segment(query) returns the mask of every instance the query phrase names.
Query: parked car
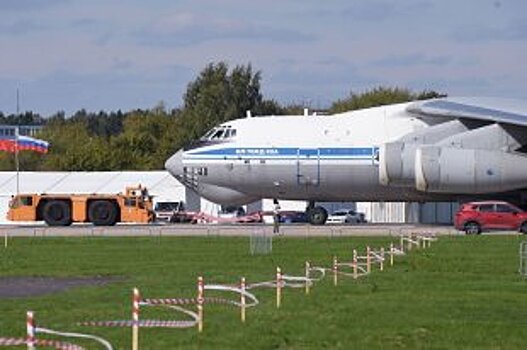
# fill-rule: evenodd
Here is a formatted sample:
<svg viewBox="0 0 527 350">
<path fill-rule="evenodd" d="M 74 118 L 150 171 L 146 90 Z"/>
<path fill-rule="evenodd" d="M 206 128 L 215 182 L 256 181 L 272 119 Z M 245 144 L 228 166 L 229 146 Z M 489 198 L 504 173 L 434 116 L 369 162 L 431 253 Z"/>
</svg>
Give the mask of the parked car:
<svg viewBox="0 0 527 350">
<path fill-rule="evenodd" d="M 351 209 L 342 209 L 334 212 L 328 216 L 326 223 L 334 224 L 355 223 L 364 223 L 366 222 L 364 213 L 357 212 Z"/>
<path fill-rule="evenodd" d="M 308 222 L 307 214 L 303 211 L 281 211 L 280 214 L 280 222 L 283 223 L 303 223 Z"/>
<path fill-rule="evenodd" d="M 163 201 L 156 203 L 154 209 L 156 220 L 160 221 L 164 221 L 172 223 L 186 223 L 194 221 L 194 217 L 193 213 L 189 213 L 185 211 L 184 202 L 180 201 L 171 202 Z"/>
<path fill-rule="evenodd" d="M 173 216 L 174 212 L 179 212 L 184 210 L 184 205 L 182 201 L 161 201 L 155 203 L 154 210 L 157 220 L 166 221 L 170 221 L 171 217 Z"/>
<path fill-rule="evenodd" d="M 467 234 L 479 234 L 483 231 L 494 230 L 518 230 L 525 234 L 527 231 L 527 213 L 519 208 L 509 203 L 501 201 L 483 201 L 479 202 L 472 202 L 463 204 L 455 215 L 454 222 L 456 229 L 463 231 Z"/>
</svg>

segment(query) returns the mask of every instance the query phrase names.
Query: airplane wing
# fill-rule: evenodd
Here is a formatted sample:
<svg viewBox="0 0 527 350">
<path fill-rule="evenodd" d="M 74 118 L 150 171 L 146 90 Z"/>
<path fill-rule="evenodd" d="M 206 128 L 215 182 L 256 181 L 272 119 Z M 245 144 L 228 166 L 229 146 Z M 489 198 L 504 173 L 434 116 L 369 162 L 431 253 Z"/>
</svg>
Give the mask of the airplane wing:
<svg viewBox="0 0 527 350">
<path fill-rule="evenodd" d="M 416 102 L 410 105 L 407 109 L 409 112 L 425 116 L 436 117 L 444 117 L 485 121 L 490 122 L 504 123 L 514 125 L 523 126 L 527 126 L 527 102 L 522 100 L 506 99 L 477 98 L 443 98 Z"/>
</svg>

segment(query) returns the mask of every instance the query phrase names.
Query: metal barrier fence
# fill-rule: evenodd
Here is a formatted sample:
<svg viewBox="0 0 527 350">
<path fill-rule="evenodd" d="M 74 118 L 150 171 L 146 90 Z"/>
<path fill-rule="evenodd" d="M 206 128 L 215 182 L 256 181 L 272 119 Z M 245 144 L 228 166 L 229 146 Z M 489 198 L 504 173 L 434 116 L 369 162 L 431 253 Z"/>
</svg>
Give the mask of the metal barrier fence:
<svg viewBox="0 0 527 350">
<path fill-rule="evenodd" d="M 524 276 L 527 276 L 527 241 L 524 241 L 520 243 L 519 259 L 520 259 L 519 266 L 519 273 Z"/>
<path fill-rule="evenodd" d="M 249 249 L 251 255 L 264 254 L 270 254 L 272 251 L 273 235 L 266 232 L 265 228 L 256 228 L 251 232 L 250 239 L 250 245 Z"/>
</svg>

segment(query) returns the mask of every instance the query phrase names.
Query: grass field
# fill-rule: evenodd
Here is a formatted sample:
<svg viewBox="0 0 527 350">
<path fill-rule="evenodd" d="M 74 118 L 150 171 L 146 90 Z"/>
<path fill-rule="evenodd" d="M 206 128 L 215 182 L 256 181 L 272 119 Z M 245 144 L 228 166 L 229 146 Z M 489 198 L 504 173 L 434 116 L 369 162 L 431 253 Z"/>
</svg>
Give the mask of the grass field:
<svg viewBox="0 0 527 350">
<path fill-rule="evenodd" d="M 342 277 L 337 287 L 333 287 L 331 278 L 318 282 L 307 297 L 302 290 L 285 289 L 281 310 L 275 308 L 274 289 L 255 291 L 261 305 L 248 310 L 246 325 L 239 322 L 238 310 L 220 305 L 206 306 L 205 331 L 199 335 L 196 329 L 142 329 L 140 335 L 141 349 L 396 349 L 404 348 L 457 349 L 527 349 L 527 280 L 518 275 L 518 248 L 521 236 L 442 237 L 427 250 L 413 250 L 409 255 L 396 258 L 395 266 L 355 281 Z M 130 297 L 132 287 L 137 286 L 145 297 L 194 297 L 196 278 L 201 274 L 208 283 L 236 283 L 244 275 L 249 283 L 273 279 L 277 264 L 288 274 L 300 276 L 306 258 L 318 265 L 329 266 L 333 255 L 349 257 L 352 248 L 389 246 L 390 237 L 372 237 L 275 239 L 272 255 L 250 256 L 247 238 L 86 238 L 22 238 L 11 241 L 9 248 L 0 250 L 0 276 L 89 276 L 100 275 L 125 276 L 124 280 L 101 287 L 79 287 L 57 294 L 30 298 L 0 299 L 0 336 L 23 336 L 25 331 L 25 310 L 34 310 L 39 324 L 53 329 L 91 333 L 105 337 L 113 343 L 116 349 L 130 349 L 131 329 L 82 327 L 75 325 L 78 321 L 125 319 L 131 318 Z M 141 317 L 171 319 L 171 312 L 145 309 Z M 98 349 L 91 343 L 82 342 L 89 349 Z"/>
</svg>

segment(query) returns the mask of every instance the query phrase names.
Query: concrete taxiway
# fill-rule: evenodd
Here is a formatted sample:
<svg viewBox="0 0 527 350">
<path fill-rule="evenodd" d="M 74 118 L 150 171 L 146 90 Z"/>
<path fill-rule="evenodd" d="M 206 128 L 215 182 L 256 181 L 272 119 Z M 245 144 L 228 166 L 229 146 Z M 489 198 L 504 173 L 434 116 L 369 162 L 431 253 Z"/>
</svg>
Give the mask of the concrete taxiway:
<svg viewBox="0 0 527 350">
<path fill-rule="evenodd" d="M 166 225 L 118 225 L 111 227 L 97 227 L 86 224 L 80 224 L 67 227 L 50 227 L 43 225 L 22 226 L 8 225 L 0 226 L 0 235 L 11 237 L 71 237 L 88 236 L 111 237 L 160 236 L 202 237 L 213 236 L 237 236 L 241 237 L 256 234 L 272 234 L 273 229 L 271 225 L 254 224 L 250 225 L 219 225 L 215 224 L 199 225 L 184 224 Z M 317 226 L 292 224 L 294 225 L 281 225 L 279 234 L 285 237 L 329 237 L 352 236 L 395 236 L 414 233 L 427 233 L 437 235 L 455 235 L 462 234 L 451 226 L 395 224 L 330 225 Z"/>
</svg>

